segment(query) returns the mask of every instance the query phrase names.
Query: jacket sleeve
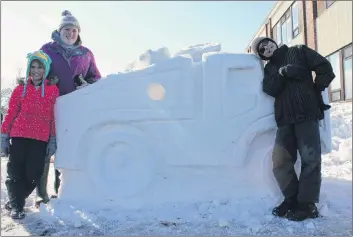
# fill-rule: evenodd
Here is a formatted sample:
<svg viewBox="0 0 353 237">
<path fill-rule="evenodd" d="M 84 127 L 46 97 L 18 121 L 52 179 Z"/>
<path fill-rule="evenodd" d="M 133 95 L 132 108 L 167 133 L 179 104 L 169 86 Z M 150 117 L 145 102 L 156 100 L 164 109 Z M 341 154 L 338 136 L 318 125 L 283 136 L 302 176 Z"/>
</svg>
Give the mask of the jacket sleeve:
<svg viewBox="0 0 353 237">
<path fill-rule="evenodd" d="M 56 100 L 59 96 L 59 90 L 56 88 L 55 88 L 53 104 L 51 114 L 51 120 L 50 133 L 50 137 L 52 137 L 56 136 L 56 132 L 55 119 L 55 104 Z"/>
<path fill-rule="evenodd" d="M 264 92 L 269 95 L 273 97 L 277 97 L 283 90 L 285 86 L 286 82 L 285 78 L 279 74 L 278 70 L 276 70 L 275 66 L 270 63 L 267 63 L 264 69 L 263 89 Z"/>
<path fill-rule="evenodd" d="M 9 100 L 9 103 L 7 112 L 2 124 L 1 129 L 1 133 L 9 135 L 10 133 L 10 131 L 14 121 L 18 115 L 20 111 L 21 103 L 22 86 L 17 86 L 12 93 Z"/>
<path fill-rule="evenodd" d="M 89 51 L 91 60 L 90 61 L 89 70 L 88 68 L 88 73 L 86 75 L 85 79 L 87 82 L 92 84 L 93 83 L 97 81 L 101 78 L 101 75 L 97 67 L 94 55 L 93 54 L 91 51 Z"/>
<path fill-rule="evenodd" d="M 329 86 L 332 81 L 335 77 L 331 63 L 324 57 L 315 51 L 304 45 L 301 45 L 302 49 L 306 58 L 307 63 L 310 69 L 315 72 L 316 76 L 315 81 L 316 86 L 322 91 Z"/>
</svg>

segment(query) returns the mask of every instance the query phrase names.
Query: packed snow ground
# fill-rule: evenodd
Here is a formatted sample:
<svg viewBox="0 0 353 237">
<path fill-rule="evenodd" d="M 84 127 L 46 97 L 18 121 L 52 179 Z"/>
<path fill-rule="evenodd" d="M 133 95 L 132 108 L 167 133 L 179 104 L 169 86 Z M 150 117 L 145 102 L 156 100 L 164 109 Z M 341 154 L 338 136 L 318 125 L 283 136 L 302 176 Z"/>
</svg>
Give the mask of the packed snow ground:
<svg viewBox="0 0 353 237">
<path fill-rule="evenodd" d="M 207 203 L 192 203 L 185 205 L 178 204 L 158 207 L 148 210 L 112 210 L 108 208 L 98 210 L 93 207 L 77 207 L 54 200 L 47 206 L 42 206 L 40 210 L 36 210 L 33 206 L 34 192 L 29 199 L 26 206 L 27 216 L 24 220 L 13 221 L 3 209 L 1 213 L 1 236 L 50 235 L 54 236 L 101 235 L 119 236 L 124 235 L 171 235 L 175 236 L 196 235 L 218 236 L 231 235 L 262 235 L 281 236 L 296 235 L 301 236 L 305 235 L 330 236 L 352 236 L 352 102 L 334 103 L 331 112 L 332 120 L 333 152 L 324 156 L 322 169 L 323 181 L 321 196 L 319 207 L 323 217 L 315 220 L 309 220 L 299 223 L 291 222 L 280 218 L 276 218 L 271 215 L 271 208 L 280 200 L 275 200 L 271 197 L 250 197 L 243 200 L 217 200 Z M 2 208 L 7 198 L 6 188 L 4 183 L 6 175 L 6 158 L 1 159 L 1 202 Z M 52 167 L 49 184 L 52 188 L 54 174 Z"/>
</svg>

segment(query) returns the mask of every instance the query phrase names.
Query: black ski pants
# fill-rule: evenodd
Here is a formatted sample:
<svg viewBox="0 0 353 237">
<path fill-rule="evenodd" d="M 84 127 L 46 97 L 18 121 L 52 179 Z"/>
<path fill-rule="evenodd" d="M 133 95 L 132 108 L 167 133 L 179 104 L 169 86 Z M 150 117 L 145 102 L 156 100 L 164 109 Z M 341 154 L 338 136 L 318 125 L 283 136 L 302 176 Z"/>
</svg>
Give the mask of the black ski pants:
<svg viewBox="0 0 353 237">
<path fill-rule="evenodd" d="M 9 156 L 9 160 L 7 166 L 7 171 L 8 175 L 5 183 L 7 188 L 9 200 L 12 208 L 14 208 L 22 210 L 25 204 L 25 199 L 32 193 L 39 181 L 44 171 L 44 168 L 47 142 L 45 142 L 33 139 L 23 138 L 16 138 L 11 138 L 11 142 Z"/>
<path fill-rule="evenodd" d="M 307 202 L 314 203 L 319 201 L 320 190 L 321 186 L 321 147 L 320 140 L 319 121 L 315 120 L 311 120 L 300 123 L 287 125 L 282 127 L 279 127 L 276 134 L 275 145 L 273 151 L 272 162 L 273 160 L 273 172 L 275 177 L 284 197 L 288 199 L 295 199 L 299 202 Z M 294 169 L 295 162 L 297 161 L 297 152 L 298 150 L 301 158 L 301 172 L 299 178 L 297 176 Z"/>
</svg>

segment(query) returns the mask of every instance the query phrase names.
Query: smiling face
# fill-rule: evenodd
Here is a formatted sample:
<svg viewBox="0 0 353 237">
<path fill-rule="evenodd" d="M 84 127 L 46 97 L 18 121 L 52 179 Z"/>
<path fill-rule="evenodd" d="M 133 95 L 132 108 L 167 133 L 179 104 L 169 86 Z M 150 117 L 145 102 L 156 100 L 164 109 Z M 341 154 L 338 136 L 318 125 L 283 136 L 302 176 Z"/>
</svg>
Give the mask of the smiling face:
<svg viewBox="0 0 353 237">
<path fill-rule="evenodd" d="M 273 42 L 269 40 L 264 40 L 264 41 L 260 43 L 258 52 L 265 57 L 268 58 L 272 57 L 273 54 L 276 49 L 278 48 L 276 44 Z"/>
<path fill-rule="evenodd" d="M 64 26 L 60 31 L 60 37 L 63 42 L 68 45 L 74 45 L 76 42 L 78 38 L 79 32 L 78 28 L 77 28 L 73 26 Z"/>
<path fill-rule="evenodd" d="M 42 82 L 45 70 L 45 69 L 42 63 L 38 60 L 33 60 L 31 63 L 30 67 L 30 71 L 29 73 L 31 77 L 34 84 L 37 85 L 41 83 Z"/>
</svg>

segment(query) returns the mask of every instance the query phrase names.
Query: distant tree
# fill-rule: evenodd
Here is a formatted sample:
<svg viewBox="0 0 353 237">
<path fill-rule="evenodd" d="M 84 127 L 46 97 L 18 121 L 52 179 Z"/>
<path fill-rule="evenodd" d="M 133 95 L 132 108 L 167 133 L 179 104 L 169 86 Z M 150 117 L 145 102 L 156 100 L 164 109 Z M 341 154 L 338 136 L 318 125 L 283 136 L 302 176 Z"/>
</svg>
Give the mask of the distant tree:
<svg viewBox="0 0 353 237">
<path fill-rule="evenodd" d="M 1 115 L 1 122 L 3 118 L 4 117 L 6 113 L 8 108 L 8 105 L 11 94 L 13 90 L 12 88 L 6 88 L 1 90 L 1 105 L 0 109 Z"/>
<path fill-rule="evenodd" d="M 12 82 L 9 87 L 2 89 L 1 90 L 1 95 L 0 93 L 1 99 L 1 108 L 0 106 L 1 122 L 3 118 L 3 117 L 6 113 L 8 108 L 8 105 L 11 94 L 13 90 L 16 86 L 18 82 L 19 79 L 23 78 L 22 71 L 23 71 L 22 68 L 18 68 L 16 77 L 12 80 Z M 4 81 L 4 78 L 1 78 L 1 81 Z"/>
</svg>

